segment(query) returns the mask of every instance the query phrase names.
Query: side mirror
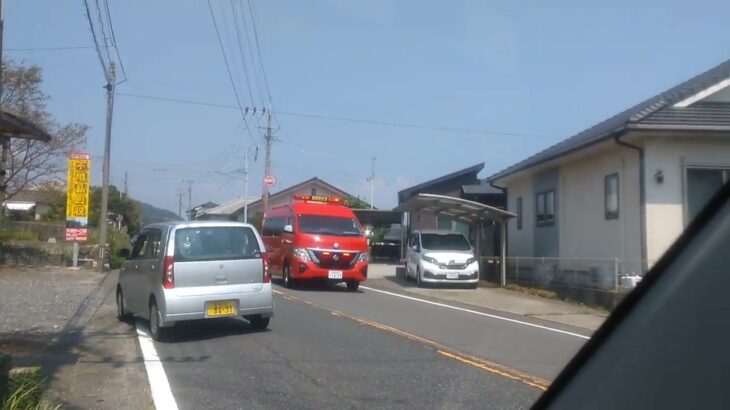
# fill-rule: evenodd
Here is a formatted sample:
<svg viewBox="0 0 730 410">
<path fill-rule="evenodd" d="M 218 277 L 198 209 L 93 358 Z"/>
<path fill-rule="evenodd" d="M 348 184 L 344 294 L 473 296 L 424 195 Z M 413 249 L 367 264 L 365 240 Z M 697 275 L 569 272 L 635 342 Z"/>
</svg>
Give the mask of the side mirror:
<svg viewBox="0 0 730 410">
<path fill-rule="evenodd" d="M 129 249 L 123 248 L 125 249 L 121 249 L 118 253 L 119 256 L 125 259 L 129 259 L 130 255 L 131 254 Z"/>
<path fill-rule="evenodd" d="M 289 233 L 293 233 L 293 226 L 291 225 L 286 225 L 283 227 L 283 231 Z"/>
<path fill-rule="evenodd" d="M 419 248 L 418 245 L 414 245 L 413 244 L 412 249 L 414 252 L 419 252 Z"/>
</svg>

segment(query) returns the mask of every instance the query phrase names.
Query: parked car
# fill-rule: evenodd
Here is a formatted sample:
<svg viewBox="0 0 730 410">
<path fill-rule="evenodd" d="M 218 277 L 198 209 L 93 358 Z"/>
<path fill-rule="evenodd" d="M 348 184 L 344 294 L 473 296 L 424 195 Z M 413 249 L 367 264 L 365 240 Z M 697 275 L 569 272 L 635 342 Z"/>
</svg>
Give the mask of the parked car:
<svg viewBox="0 0 730 410">
<path fill-rule="evenodd" d="M 133 248 L 121 270 L 116 291 L 117 317 L 122 321 L 131 315 L 149 319 L 151 336 L 157 340 L 163 337 L 177 321 L 214 318 L 229 316 L 244 316 L 254 329 L 262 330 L 268 327 L 274 309 L 271 283 L 262 240 L 254 227 L 245 223 L 208 221 L 204 222 L 175 222 L 155 224 L 144 227 L 136 238 Z"/>
<path fill-rule="evenodd" d="M 473 248 L 463 234 L 455 231 L 435 230 L 423 230 L 412 233 L 407 251 L 406 266 L 406 275 L 415 279 L 419 287 L 428 284 L 440 283 L 445 284 L 466 284 L 473 288 L 478 287 L 479 275 L 479 264 Z"/>
</svg>

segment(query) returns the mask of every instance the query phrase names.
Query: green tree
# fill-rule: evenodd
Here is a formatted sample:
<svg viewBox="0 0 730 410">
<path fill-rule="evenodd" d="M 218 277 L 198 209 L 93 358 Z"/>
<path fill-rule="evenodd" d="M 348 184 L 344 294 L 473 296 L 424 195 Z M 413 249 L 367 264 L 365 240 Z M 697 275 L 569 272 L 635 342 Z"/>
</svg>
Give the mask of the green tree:
<svg viewBox="0 0 730 410">
<path fill-rule="evenodd" d="M 358 197 L 357 198 L 353 197 L 346 197 L 343 202 L 345 206 L 355 209 L 368 209 L 370 208 L 370 204 L 362 200 Z"/>
<path fill-rule="evenodd" d="M 122 225 L 127 227 L 128 232 L 135 233 L 139 231 L 141 223 L 141 209 L 138 203 L 134 200 L 127 197 L 120 193 L 116 186 L 110 184 L 109 193 L 108 212 L 114 214 L 121 214 L 123 218 Z M 96 186 L 91 188 L 90 198 L 89 221 L 89 225 L 97 228 L 100 220 L 101 204 L 101 196 L 102 188 Z"/>
<path fill-rule="evenodd" d="M 37 185 L 50 180 L 63 180 L 66 174 L 68 154 L 76 150 L 85 144 L 88 126 L 80 123 L 60 124 L 47 110 L 47 102 L 50 97 L 42 91 L 42 69 L 37 66 L 26 66 L 6 59 L 2 63 L 2 93 L 0 99 L 3 109 L 13 111 L 31 121 L 53 136 L 50 143 L 34 140 L 12 139 L 8 154 L 7 173 L 7 198 L 11 198 L 18 192 L 28 187 Z"/>
</svg>

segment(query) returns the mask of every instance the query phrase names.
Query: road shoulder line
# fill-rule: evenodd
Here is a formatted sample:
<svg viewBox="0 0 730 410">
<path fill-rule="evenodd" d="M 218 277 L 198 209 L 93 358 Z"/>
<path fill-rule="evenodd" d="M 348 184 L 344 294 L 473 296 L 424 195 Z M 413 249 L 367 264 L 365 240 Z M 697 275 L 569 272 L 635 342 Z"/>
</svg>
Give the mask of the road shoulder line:
<svg viewBox="0 0 730 410">
<path fill-rule="evenodd" d="M 505 321 L 513 323 L 567 335 L 587 340 L 591 337 L 580 334 L 547 326 L 545 326 L 506 317 L 487 313 L 474 310 L 451 305 L 444 303 L 436 302 L 402 294 L 383 290 L 366 286 L 360 286 L 361 289 L 372 291 L 400 298 L 455 310 L 477 315 Z"/>
<path fill-rule="evenodd" d="M 171 390 L 170 385 L 161 361 L 154 345 L 153 341 L 145 330 L 141 329 L 138 320 L 135 324 L 139 343 L 148 377 L 154 404 L 156 409 L 161 410 L 177 410 L 178 407 Z"/>
</svg>

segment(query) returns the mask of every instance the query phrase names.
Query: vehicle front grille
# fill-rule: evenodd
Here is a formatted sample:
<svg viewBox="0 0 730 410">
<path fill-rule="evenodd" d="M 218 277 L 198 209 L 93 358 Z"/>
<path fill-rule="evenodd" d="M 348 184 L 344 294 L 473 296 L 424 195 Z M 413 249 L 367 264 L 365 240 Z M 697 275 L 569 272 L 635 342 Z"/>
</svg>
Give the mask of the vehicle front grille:
<svg viewBox="0 0 730 410">
<path fill-rule="evenodd" d="M 313 261 L 320 267 L 326 269 L 340 269 L 338 270 L 350 269 L 353 267 L 356 260 L 359 255 L 359 252 L 328 251 L 317 250 L 309 250 L 311 256 L 313 256 Z"/>
</svg>

